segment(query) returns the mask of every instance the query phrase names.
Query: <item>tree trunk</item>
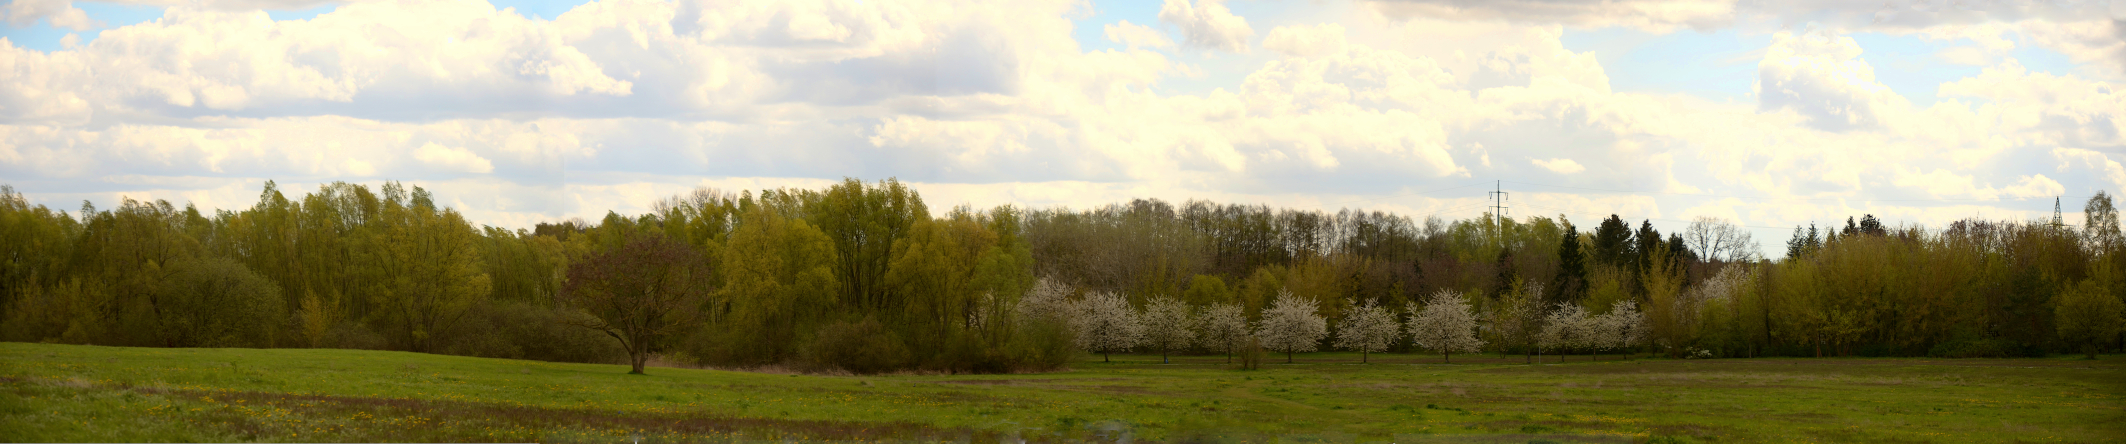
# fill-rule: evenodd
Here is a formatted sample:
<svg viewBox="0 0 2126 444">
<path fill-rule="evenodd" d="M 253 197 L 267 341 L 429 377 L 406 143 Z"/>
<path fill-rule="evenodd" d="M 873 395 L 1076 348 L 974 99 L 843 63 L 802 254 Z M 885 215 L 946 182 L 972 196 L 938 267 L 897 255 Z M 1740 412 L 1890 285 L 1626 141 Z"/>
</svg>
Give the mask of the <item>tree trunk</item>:
<svg viewBox="0 0 2126 444">
<path fill-rule="evenodd" d="M 1293 363 L 1293 356 L 1294 352 L 1290 351 L 1287 352 L 1288 356 L 1288 360 L 1287 363 L 1289 364 Z"/>
<path fill-rule="evenodd" d="M 1103 362 L 1111 362 L 1111 359 L 1108 352 L 1103 352 Z"/>
<path fill-rule="evenodd" d="M 646 358 L 646 353 L 638 352 L 631 355 L 632 368 L 629 374 L 645 374 L 644 370 Z"/>
<path fill-rule="evenodd" d="M 1444 363 L 1452 364 L 1451 363 L 1451 353 L 1443 353 L 1443 359 Z"/>
</svg>

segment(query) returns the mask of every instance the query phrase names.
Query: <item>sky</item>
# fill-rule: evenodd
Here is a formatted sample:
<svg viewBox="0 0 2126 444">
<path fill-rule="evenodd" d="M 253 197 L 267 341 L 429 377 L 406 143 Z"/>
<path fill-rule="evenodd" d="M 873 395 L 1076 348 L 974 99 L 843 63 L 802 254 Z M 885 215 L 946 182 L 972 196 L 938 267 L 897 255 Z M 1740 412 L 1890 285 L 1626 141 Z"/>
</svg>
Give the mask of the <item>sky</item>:
<svg viewBox="0 0 2126 444">
<path fill-rule="evenodd" d="M 1481 218 L 1498 189 L 1511 217 L 1561 216 L 1585 228 L 1611 213 L 1673 232 L 1702 215 L 1743 225 L 1769 250 L 1783 244 L 1798 224 L 1842 225 L 1846 218 L 1871 213 L 1891 223 L 1938 227 L 1959 219 L 2049 220 L 2057 198 L 2071 224 L 2090 195 L 2126 189 L 2126 1 L 1388 0 L 976 0 L 604 0 L 587 2 L 483 0 L 10 0 L 0 11 L 0 180 L 35 203 L 68 210 L 130 198 L 235 210 L 254 204 L 268 179 L 293 196 L 335 181 L 421 185 L 478 224 L 522 228 L 538 222 L 642 213 L 657 199 L 705 186 L 728 191 L 822 187 L 848 177 L 909 182 L 937 213 L 955 205 L 1087 208 L 1136 198 L 1195 199 L 1328 211 L 1351 208 L 1447 219 Z"/>
</svg>

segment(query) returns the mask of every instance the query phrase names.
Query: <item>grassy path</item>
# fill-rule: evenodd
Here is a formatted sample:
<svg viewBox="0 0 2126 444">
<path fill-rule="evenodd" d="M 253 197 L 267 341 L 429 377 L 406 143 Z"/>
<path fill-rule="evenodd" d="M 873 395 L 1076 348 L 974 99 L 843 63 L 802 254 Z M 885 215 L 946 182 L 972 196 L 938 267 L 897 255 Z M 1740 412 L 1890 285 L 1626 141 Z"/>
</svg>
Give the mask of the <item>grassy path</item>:
<svg viewBox="0 0 2126 444">
<path fill-rule="evenodd" d="M 845 377 L 652 368 L 649 375 L 627 375 L 625 366 L 552 363 L 351 350 L 163 349 L 0 343 L 0 441 L 471 441 L 646 442 L 914 441 L 961 442 L 1071 441 L 1308 442 L 1823 442 L 2117 442 L 2126 440 L 2126 355 L 2099 360 L 1763 359 L 1683 361 L 1577 357 L 1530 366 L 1520 357 L 1457 356 L 1453 365 L 1440 364 L 1437 356 L 1374 355 L 1372 364 L 1358 365 L 1356 355 L 1325 353 L 1245 372 L 1224 369 L 1222 356 L 1180 357 L 1162 365 L 1156 356 L 1116 356 L 1117 363 L 1083 362 L 1069 372 L 1019 375 Z"/>
</svg>

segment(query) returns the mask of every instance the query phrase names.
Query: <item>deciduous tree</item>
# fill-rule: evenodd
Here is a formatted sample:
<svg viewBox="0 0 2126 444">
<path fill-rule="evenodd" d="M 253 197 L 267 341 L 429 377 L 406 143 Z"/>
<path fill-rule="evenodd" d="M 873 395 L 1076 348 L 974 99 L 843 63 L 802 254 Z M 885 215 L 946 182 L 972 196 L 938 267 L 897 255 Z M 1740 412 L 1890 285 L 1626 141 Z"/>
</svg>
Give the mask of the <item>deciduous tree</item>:
<svg viewBox="0 0 2126 444">
<path fill-rule="evenodd" d="M 2126 320 L 2122 320 L 2122 313 L 2126 313 L 2126 306 L 2096 279 L 2089 279 L 2082 282 L 2061 294 L 2055 309 L 2058 334 L 2062 340 L 2079 347 L 2091 359 L 2095 359 L 2099 344 L 2120 334 L 2121 329 Z"/>
<path fill-rule="evenodd" d="M 1461 292 L 1443 289 L 1432 294 L 1421 307 L 1413 306 L 1407 308 L 1411 312 L 1408 329 L 1414 342 L 1420 347 L 1442 353 L 1444 361 L 1451 362 L 1451 354 L 1456 352 L 1473 353 L 1482 349 L 1483 341 L 1476 336 L 1477 320 L 1466 296 Z"/>
<path fill-rule="evenodd" d="M 570 266 L 568 284 L 561 297 L 567 306 L 579 310 L 585 315 L 572 321 L 576 325 L 602 332 L 618 340 L 629 355 L 632 374 L 642 374 L 648 356 L 663 339 L 682 329 L 692 327 L 702 300 L 710 294 L 711 270 L 706 259 L 683 243 L 656 232 L 644 232 L 636 234 L 619 248 L 598 251 Z"/>
<path fill-rule="evenodd" d="M 1245 347 L 1250 339 L 1250 328 L 1242 307 L 1235 303 L 1213 303 L 1204 310 L 1202 318 L 1202 343 L 1226 354 L 1230 364 L 1233 353 Z"/>
<path fill-rule="evenodd" d="M 1137 312 L 1131 307 L 1127 298 L 1119 294 L 1108 292 L 1094 292 L 1078 302 L 1075 316 L 1077 336 L 1080 348 L 1103 355 L 1103 362 L 1111 362 L 1110 354 L 1114 352 L 1125 352 L 1142 343 L 1145 337 L 1145 327 Z"/>
<path fill-rule="evenodd" d="M 1401 326 L 1393 311 L 1383 307 L 1375 300 L 1368 299 L 1362 303 L 1351 301 L 1345 303 L 1352 308 L 1345 312 L 1344 318 L 1339 322 L 1334 344 L 1338 348 L 1362 352 L 1362 363 L 1369 362 L 1370 353 L 1386 351 L 1401 334 Z"/>
<path fill-rule="evenodd" d="M 1270 306 L 1263 313 L 1255 335 L 1266 350 L 1287 353 L 1287 362 L 1291 364 L 1294 353 L 1315 351 L 1328 332 L 1325 319 L 1318 314 L 1318 306 L 1314 301 L 1299 297 L 1288 291 L 1280 291 Z"/>
<path fill-rule="evenodd" d="M 1157 350 L 1162 354 L 1162 363 L 1170 362 L 1167 358 L 1168 354 L 1174 351 L 1186 349 L 1196 342 L 1200 320 L 1188 305 L 1170 296 L 1160 296 L 1152 299 L 1146 306 L 1142 316 L 1145 327 L 1145 345 Z"/>
</svg>

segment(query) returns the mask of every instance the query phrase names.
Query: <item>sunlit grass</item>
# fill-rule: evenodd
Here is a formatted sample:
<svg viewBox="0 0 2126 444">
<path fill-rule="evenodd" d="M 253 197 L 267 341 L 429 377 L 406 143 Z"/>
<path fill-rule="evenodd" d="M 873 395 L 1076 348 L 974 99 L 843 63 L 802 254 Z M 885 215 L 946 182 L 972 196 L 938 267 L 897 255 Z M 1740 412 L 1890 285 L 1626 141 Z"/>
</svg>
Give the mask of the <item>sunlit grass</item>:
<svg viewBox="0 0 2126 444">
<path fill-rule="evenodd" d="M 646 375 L 627 375 L 625 366 L 552 363 L 349 350 L 159 349 L 1 343 L 0 441 L 465 441 L 620 442 L 889 441 L 987 442 L 1133 438 L 1140 441 L 1466 441 L 1455 437 L 1504 434 L 1562 442 L 1628 442 L 1670 437 L 1685 442 L 2115 442 L 2126 434 L 2126 356 L 2099 360 L 1769 359 L 1682 361 L 1576 356 L 1529 367 L 1522 357 L 1456 356 L 1450 366 L 1429 355 L 1376 354 L 1362 366 L 1354 353 L 1303 354 L 1294 365 L 1274 358 L 1259 371 L 1226 370 L 1223 357 L 1179 357 L 1165 365 L 1155 356 L 1116 356 L 1112 365 L 1093 358 L 1068 372 L 1018 375 L 819 376 L 654 368 Z"/>
</svg>

